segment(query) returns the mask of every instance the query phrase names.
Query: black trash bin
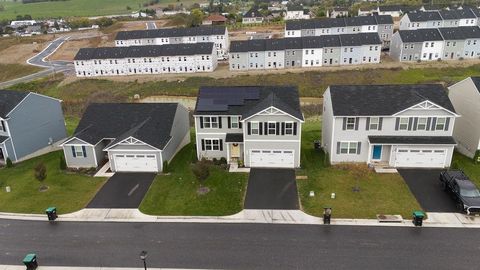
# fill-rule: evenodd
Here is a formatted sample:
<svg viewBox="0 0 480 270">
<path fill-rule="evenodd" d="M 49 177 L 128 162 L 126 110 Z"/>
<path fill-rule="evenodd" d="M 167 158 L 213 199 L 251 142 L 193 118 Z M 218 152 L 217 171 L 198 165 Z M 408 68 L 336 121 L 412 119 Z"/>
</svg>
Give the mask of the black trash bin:
<svg viewBox="0 0 480 270">
<path fill-rule="evenodd" d="M 421 211 L 414 211 L 413 214 L 413 224 L 416 226 L 422 226 L 423 224 L 423 220 L 425 216 L 425 214 Z"/>
<path fill-rule="evenodd" d="M 57 219 L 58 215 L 57 217 L 57 211 L 56 207 L 50 207 L 46 209 L 46 213 L 49 221 L 53 221 Z"/>
<path fill-rule="evenodd" d="M 36 254 L 30 253 L 32 254 L 27 254 L 23 260 L 24 265 L 28 268 L 25 269 L 29 270 L 33 270 L 37 269 L 38 265 L 37 261 L 37 257 Z"/>
<path fill-rule="evenodd" d="M 332 208 L 330 207 L 324 207 L 324 209 L 323 220 L 324 224 L 330 224 L 331 218 Z"/>
</svg>

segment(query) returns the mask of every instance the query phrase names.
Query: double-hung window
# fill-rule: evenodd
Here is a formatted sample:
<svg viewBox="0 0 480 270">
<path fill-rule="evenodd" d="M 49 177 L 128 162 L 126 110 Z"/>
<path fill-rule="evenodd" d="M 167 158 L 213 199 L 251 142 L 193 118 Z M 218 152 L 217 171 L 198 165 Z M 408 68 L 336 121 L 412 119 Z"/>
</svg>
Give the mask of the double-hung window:
<svg viewBox="0 0 480 270">
<path fill-rule="evenodd" d="M 341 142 L 340 145 L 340 154 L 357 154 L 357 152 L 358 142 Z"/>
<path fill-rule="evenodd" d="M 218 139 L 205 139 L 204 142 L 205 146 L 205 150 L 209 151 L 214 150 L 218 151 L 219 149 L 220 151 L 220 143 Z"/>
<path fill-rule="evenodd" d="M 346 130 L 353 130 L 355 129 L 356 119 L 353 117 L 348 117 L 346 121 Z"/>
<path fill-rule="evenodd" d="M 378 130 L 379 128 L 379 117 L 371 117 L 370 120 L 369 126 L 369 130 Z"/>
<path fill-rule="evenodd" d="M 74 146 L 75 157 L 84 157 L 83 149 L 82 146 Z"/>
<path fill-rule="evenodd" d="M 285 125 L 285 135 L 293 135 L 293 122 L 286 122 Z"/>
<path fill-rule="evenodd" d="M 257 122 L 251 122 L 251 134 L 254 135 L 259 135 L 259 123 Z"/>
<path fill-rule="evenodd" d="M 423 117 L 419 117 L 421 118 L 418 118 L 417 126 L 417 130 L 426 130 L 427 124 L 427 118 Z"/>
<path fill-rule="evenodd" d="M 268 122 L 268 134 L 271 135 L 276 135 L 276 122 Z"/>
<path fill-rule="evenodd" d="M 239 128 L 239 118 L 237 117 L 231 117 L 231 128 Z"/>
<path fill-rule="evenodd" d="M 408 130 L 409 118 L 400 118 L 399 123 L 399 130 Z"/>
<path fill-rule="evenodd" d="M 445 128 L 446 118 L 437 118 L 435 128 L 435 130 L 444 130 Z"/>
<path fill-rule="evenodd" d="M 218 118 L 216 117 L 203 117 L 203 127 L 206 128 L 218 128 Z"/>
</svg>

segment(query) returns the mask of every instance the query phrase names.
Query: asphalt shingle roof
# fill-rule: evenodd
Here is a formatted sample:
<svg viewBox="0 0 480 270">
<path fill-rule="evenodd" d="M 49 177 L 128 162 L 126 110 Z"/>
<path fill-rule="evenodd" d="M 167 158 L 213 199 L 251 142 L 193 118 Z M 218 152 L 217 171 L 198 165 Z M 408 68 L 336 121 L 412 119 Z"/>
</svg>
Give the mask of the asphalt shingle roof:
<svg viewBox="0 0 480 270">
<path fill-rule="evenodd" d="M 143 39 L 152 38 L 165 38 L 172 37 L 195 36 L 225 35 L 226 30 L 226 26 L 197 26 L 199 27 L 183 28 L 164 28 L 144 30 L 125 31 L 121 31 L 116 34 L 115 40 Z"/>
<path fill-rule="evenodd" d="M 457 27 L 443 28 L 439 28 L 439 30 L 442 36 L 445 40 L 461 40 L 475 38 L 480 38 L 480 28 L 477 26 L 473 26 L 469 27 Z"/>
<path fill-rule="evenodd" d="M 176 44 L 154 45 L 135 46 L 125 47 L 110 47 L 88 48 L 84 48 L 80 49 L 73 60 L 107 59 L 131 58 L 148 57 L 168 56 L 185 55 L 208 54 L 212 53 L 214 44 L 210 42 L 208 43 L 188 43 Z"/>
<path fill-rule="evenodd" d="M 7 114 L 11 111 L 30 93 L 28 92 L 23 92 L 7 90 L 0 90 L 0 117 L 5 118 Z"/>
<path fill-rule="evenodd" d="M 368 136 L 370 143 L 375 144 L 418 144 L 425 145 L 436 144 L 451 145 L 455 145 L 456 143 L 453 137 L 449 136 Z"/>
<path fill-rule="evenodd" d="M 480 94 L 480 77 L 471 77 L 471 78 L 477 89 Z"/>
<path fill-rule="evenodd" d="M 418 11 L 420 12 L 412 12 L 407 15 L 411 22 L 416 22 L 435 21 L 441 21 L 442 19 L 439 13 L 440 12 L 435 11 L 429 12 L 422 12 Z"/>
<path fill-rule="evenodd" d="M 297 87 L 287 86 L 219 86 L 215 87 L 201 87 L 199 91 L 194 115 L 241 115 L 244 119 L 272 106 L 277 108 L 299 119 L 303 120 L 303 115 L 301 110 L 298 91 Z"/>
<path fill-rule="evenodd" d="M 163 149 L 170 139 L 171 131 L 178 105 L 177 103 L 93 103 L 88 106 L 78 126 L 72 136 L 94 145 L 105 138 L 112 138 L 116 139 L 113 143 L 131 136 L 159 149 Z"/>
<path fill-rule="evenodd" d="M 403 42 L 414 42 L 435 41 L 439 41 L 443 40 L 443 39 L 438 29 L 434 28 L 436 29 L 428 29 L 406 30 L 399 30 L 398 32 Z"/>
<path fill-rule="evenodd" d="M 377 15 L 373 16 L 364 16 L 345 18 L 329 18 L 319 19 L 297 20 L 290 20 L 286 22 L 286 30 L 314 29 L 325 28 L 339 27 L 352 26 L 371 25 L 388 24 L 393 24 L 393 18 L 389 15 Z"/>
<path fill-rule="evenodd" d="M 454 108 L 448 97 L 447 93 L 441 84 L 419 84 L 417 85 L 334 85 L 330 86 L 330 92 L 334 116 L 385 116 L 392 115 L 427 100 L 436 104 L 450 111 L 455 112 Z"/>
<path fill-rule="evenodd" d="M 245 13 L 243 17 L 248 18 L 250 18 L 263 17 L 261 13 L 259 12 L 257 7 L 253 7 Z"/>
</svg>

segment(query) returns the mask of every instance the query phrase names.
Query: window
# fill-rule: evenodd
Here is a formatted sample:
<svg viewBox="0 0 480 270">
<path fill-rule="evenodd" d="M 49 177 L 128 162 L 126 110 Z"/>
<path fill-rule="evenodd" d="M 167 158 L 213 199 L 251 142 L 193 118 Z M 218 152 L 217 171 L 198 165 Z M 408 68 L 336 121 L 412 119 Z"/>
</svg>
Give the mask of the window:
<svg viewBox="0 0 480 270">
<path fill-rule="evenodd" d="M 239 128 L 239 118 L 237 117 L 231 117 L 231 128 Z"/>
<path fill-rule="evenodd" d="M 259 133 L 259 123 L 257 122 L 251 122 L 251 134 L 254 135 L 258 135 Z"/>
<path fill-rule="evenodd" d="M 370 120 L 369 126 L 369 130 L 378 130 L 379 128 L 379 117 L 371 117 Z"/>
<path fill-rule="evenodd" d="M 356 119 L 353 117 L 348 117 L 346 121 L 346 130 L 353 130 L 355 129 Z"/>
<path fill-rule="evenodd" d="M 409 118 L 400 118 L 399 123 L 399 130 L 408 130 L 408 128 Z"/>
<path fill-rule="evenodd" d="M 293 135 L 293 122 L 286 122 L 285 125 L 285 134 L 288 135 Z"/>
<path fill-rule="evenodd" d="M 437 118 L 436 124 L 435 126 L 435 130 L 444 130 L 445 128 L 446 118 Z"/>
<path fill-rule="evenodd" d="M 218 128 L 218 118 L 216 117 L 203 117 L 203 127 L 206 128 Z"/>
<path fill-rule="evenodd" d="M 423 117 L 419 118 L 418 119 L 417 126 L 417 130 L 426 130 L 427 122 L 427 118 Z"/>
<path fill-rule="evenodd" d="M 340 154 L 357 154 L 358 142 L 341 142 L 340 145 Z"/>
<path fill-rule="evenodd" d="M 212 150 L 216 151 L 220 150 L 220 143 L 219 139 L 205 139 L 204 142 L 205 146 L 205 150 Z"/>
<path fill-rule="evenodd" d="M 276 122 L 268 122 L 268 134 L 271 135 L 276 135 Z"/>
<path fill-rule="evenodd" d="M 74 151 L 74 156 L 77 157 L 84 157 L 84 154 L 82 146 L 75 146 L 73 147 Z"/>
</svg>

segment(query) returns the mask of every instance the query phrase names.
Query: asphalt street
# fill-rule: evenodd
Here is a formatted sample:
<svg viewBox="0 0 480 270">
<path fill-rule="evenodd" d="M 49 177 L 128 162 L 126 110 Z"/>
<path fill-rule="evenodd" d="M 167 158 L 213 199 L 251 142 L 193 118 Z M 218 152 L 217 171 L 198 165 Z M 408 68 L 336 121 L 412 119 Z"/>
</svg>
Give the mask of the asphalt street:
<svg viewBox="0 0 480 270">
<path fill-rule="evenodd" d="M 309 225 L 237 224 L 154 223 L 92 223 L 60 222 L 56 224 L 40 221 L 26 221 L 0 220 L 0 264 L 19 264 L 26 253 L 33 252 L 37 253 L 40 265 L 61 266 L 132 267 L 141 267 L 139 253 L 143 250 L 148 251 L 147 264 L 152 267 L 228 269 L 472 269 L 480 263 L 478 238 L 480 238 L 480 230 L 472 229 L 339 226 Z"/>
<path fill-rule="evenodd" d="M 157 27 L 155 23 L 156 22 L 151 21 L 153 22 L 146 22 L 146 28 L 149 29 L 157 29 Z"/>
</svg>

